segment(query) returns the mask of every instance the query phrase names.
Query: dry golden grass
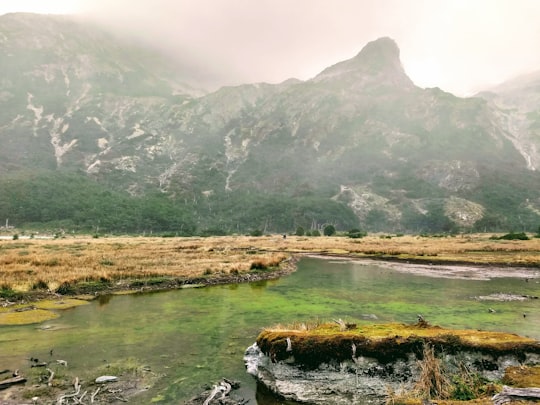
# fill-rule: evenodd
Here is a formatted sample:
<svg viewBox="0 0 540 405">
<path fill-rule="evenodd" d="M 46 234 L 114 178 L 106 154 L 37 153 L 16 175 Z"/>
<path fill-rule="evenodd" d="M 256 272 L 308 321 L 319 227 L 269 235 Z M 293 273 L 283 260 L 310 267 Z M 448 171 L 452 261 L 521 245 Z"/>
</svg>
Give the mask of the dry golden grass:
<svg viewBox="0 0 540 405">
<path fill-rule="evenodd" d="M 54 290 L 63 283 L 72 283 L 103 280 L 113 282 L 121 280 L 160 277 L 187 278 L 192 279 L 202 277 L 207 278 L 241 274 L 256 270 L 275 267 L 292 254 L 305 253 L 359 257 L 383 257 L 407 260 L 421 259 L 435 262 L 454 262 L 491 263 L 536 266 L 540 265 L 540 239 L 525 241 L 490 240 L 488 235 L 473 235 L 438 238 L 407 236 L 387 238 L 372 236 L 360 239 L 341 237 L 302 237 L 290 236 L 285 239 L 280 235 L 260 237 L 237 236 L 201 238 L 167 238 L 121 237 L 102 238 L 80 237 L 52 240 L 0 240 L 0 287 L 21 291 L 46 288 Z"/>
<path fill-rule="evenodd" d="M 184 239 L 154 238 L 71 238 L 54 240 L 21 240 L 0 242 L 0 286 L 18 291 L 28 291 L 33 289 L 46 287 L 53 290 L 63 283 L 74 283 L 82 281 L 140 279 L 153 277 L 196 278 L 249 272 L 254 265 L 256 269 L 276 267 L 289 256 L 278 252 L 262 252 L 250 249 L 248 240 L 239 240 L 232 238 L 188 238 Z"/>
</svg>

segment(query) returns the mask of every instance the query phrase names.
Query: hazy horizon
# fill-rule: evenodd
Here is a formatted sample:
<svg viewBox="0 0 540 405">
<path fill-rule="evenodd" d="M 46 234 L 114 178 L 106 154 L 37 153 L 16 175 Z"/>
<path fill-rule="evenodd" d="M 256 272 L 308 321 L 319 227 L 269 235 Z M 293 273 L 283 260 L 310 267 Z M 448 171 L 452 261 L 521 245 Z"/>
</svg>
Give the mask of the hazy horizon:
<svg viewBox="0 0 540 405">
<path fill-rule="evenodd" d="M 370 41 L 387 36 L 395 40 L 401 51 L 401 58 L 405 71 L 419 87 L 436 87 L 463 96 L 491 87 L 514 77 L 540 70 L 540 55 L 536 50 L 540 40 L 540 2 L 533 0 L 457 0 L 452 2 L 443 0 L 332 0 L 260 0 L 253 2 L 246 0 L 140 0 L 136 2 L 124 0 L 50 0 L 46 2 L 34 0 L 3 0 L 0 4 L 0 15 L 10 12 L 29 12 L 57 14 L 76 14 L 163 50 L 175 58 L 197 75 L 203 86 L 216 88 L 220 86 L 259 82 L 277 83 L 290 78 L 309 79 L 327 67 L 354 56 Z"/>
</svg>

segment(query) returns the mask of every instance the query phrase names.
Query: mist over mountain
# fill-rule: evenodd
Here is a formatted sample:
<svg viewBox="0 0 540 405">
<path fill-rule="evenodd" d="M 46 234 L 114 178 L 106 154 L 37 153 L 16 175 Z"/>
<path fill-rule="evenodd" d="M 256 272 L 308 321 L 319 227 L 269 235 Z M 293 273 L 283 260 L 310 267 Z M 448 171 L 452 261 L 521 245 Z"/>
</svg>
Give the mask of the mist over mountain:
<svg viewBox="0 0 540 405">
<path fill-rule="evenodd" d="M 470 98 L 460 98 L 436 88 L 424 89 L 415 86 L 402 67 L 398 45 L 389 37 L 368 42 L 354 58 L 330 66 L 308 81 L 288 80 L 277 85 L 260 83 L 228 87 L 206 94 L 188 72 L 156 51 L 138 46 L 73 18 L 10 13 L 0 17 L 0 187 L 0 217 L 17 224 L 123 232 L 233 233 L 258 229 L 268 232 L 293 232 L 298 227 L 315 230 L 332 223 L 340 230 L 359 229 L 389 232 L 429 232 L 537 230 L 540 220 L 540 193 L 538 169 L 540 162 L 540 93 L 539 74 L 523 77 Z"/>
</svg>

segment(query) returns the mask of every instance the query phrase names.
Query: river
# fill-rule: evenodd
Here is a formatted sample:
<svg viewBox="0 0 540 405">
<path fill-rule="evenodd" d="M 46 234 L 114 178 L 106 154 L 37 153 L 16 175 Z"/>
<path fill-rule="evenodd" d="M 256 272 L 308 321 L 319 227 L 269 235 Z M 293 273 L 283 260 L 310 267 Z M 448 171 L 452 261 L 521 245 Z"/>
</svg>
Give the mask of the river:
<svg viewBox="0 0 540 405">
<path fill-rule="evenodd" d="M 245 371 L 242 359 L 244 350 L 253 343 L 260 330 L 266 326 L 297 321 L 330 321 L 337 318 L 358 322 L 415 322 L 419 313 L 432 324 L 453 328 L 465 328 L 508 331 L 540 339 L 540 299 L 531 299 L 511 301 L 479 300 L 478 296 L 496 298 L 498 293 L 534 296 L 540 296 L 539 278 L 504 277 L 482 280 L 440 278 L 401 272 L 383 264 L 305 258 L 298 262 L 298 271 L 280 279 L 249 284 L 218 286 L 134 295 L 103 297 L 87 305 L 63 311 L 60 318 L 37 325 L 0 327 L 0 369 L 29 369 L 29 358 L 67 360 L 71 373 L 80 374 L 84 379 L 85 373 L 118 361 L 129 359 L 134 363 L 147 365 L 152 372 L 163 377 L 146 393 L 132 399 L 130 403 L 145 403 L 179 404 L 202 390 L 204 385 L 214 383 L 224 377 L 241 381 L 242 394 L 251 404 L 270 405 L 282 403 L 262 391 Z"/>
</svg>

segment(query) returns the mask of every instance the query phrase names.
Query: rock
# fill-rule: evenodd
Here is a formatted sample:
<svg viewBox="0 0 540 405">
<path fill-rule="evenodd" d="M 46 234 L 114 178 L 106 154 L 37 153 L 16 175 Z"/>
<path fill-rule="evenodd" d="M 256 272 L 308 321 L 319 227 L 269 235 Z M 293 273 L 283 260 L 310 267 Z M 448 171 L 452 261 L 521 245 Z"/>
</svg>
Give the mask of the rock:
<svg viewBox="0 0 540 405">
<path fill-rule="evenodd" d="M 109 376 L 106 375 L 96 378 L 95 383 L 99 384 L 111 382 L 116 382 L 118 379 L 118 377 L 114 376 Z"/>
</svg>

